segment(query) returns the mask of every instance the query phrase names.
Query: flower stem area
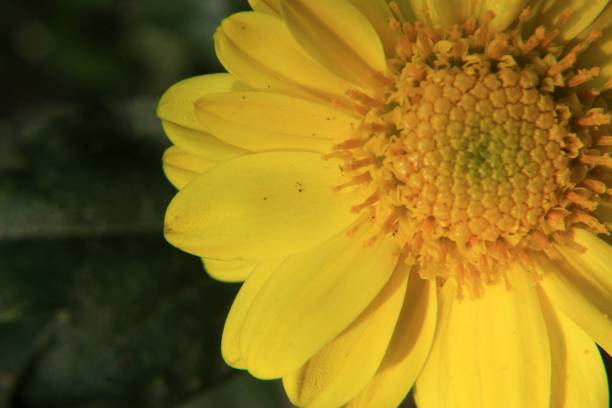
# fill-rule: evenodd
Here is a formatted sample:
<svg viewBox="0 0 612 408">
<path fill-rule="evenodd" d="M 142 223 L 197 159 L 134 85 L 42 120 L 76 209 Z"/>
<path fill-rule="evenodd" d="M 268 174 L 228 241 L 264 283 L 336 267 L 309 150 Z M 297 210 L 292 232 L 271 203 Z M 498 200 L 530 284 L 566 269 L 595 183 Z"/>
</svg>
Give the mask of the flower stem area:
<svg viewBox="0 0 612 408">
<path fill-rule="evenodd" d="M 161 173 L 160 158 L 168 144 L 153 113 L 160 93 L 179 77 L 219 71 L 209 39 L 222 17 L 247 6 L 245 1 L 180 1 L 180 8 L 160 0 L 137 2 L 105 0 L 40 4 L 33 1 L 8 1 L 0 18 L 4 29 L 0 36 L 3 79 L 0 121 L 0 407 L 202 407 L 283 406 L 284 401 L 278 384 L 258 382 L 227 368 L 220 357 L 220 336 L 227 311 L 238 287 L 219 283 L 206 276 L 199 262 L 174 250 L 163 239 L 161 222 L 166 205 L 175 192 Z"/>
</svg>

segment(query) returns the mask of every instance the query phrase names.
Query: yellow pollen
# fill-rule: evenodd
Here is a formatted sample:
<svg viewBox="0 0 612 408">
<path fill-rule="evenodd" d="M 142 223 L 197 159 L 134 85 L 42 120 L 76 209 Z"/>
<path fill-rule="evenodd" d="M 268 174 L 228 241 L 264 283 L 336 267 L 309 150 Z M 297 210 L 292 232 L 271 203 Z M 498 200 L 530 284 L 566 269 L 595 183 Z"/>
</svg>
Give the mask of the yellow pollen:
<svg viewBox="0 0 612 408">
<path fill-rule="evenodd" d="M 456 279 L 474 295 L 481 293 L 485 283 L 505 279 L 508 262 L 521 262 L 527 269 L 531 268 L 530 254 L 537 250 L 552 258 L 560 256 L 554 246 L 572 239 L 567 237 L 568 227 L 577 223 L 598 233 L 607 232 L 607 228 L 593 215 L 603 195 L 609 194 L 609 171 L 612 167 L 610 125 L 610 114 L 605 103 L 596 104 L 598 91 L 587 88 L 588 83 L 602 72 L 598 67 L 579 69 L 575 67 L 577 56 L 600 36 L 596 32 L 566 51 L 553 42 L 559 30 L 539 27 L 527 39 L 520 38 L 520 28 L 498 34 L 488 25 L 493 16 L 489 15 L 478 25 L 472 18 L 462 26 L 434 29 L 419 23 L 409 24 L 400 16 L 389 25 L 400 31 L 395 56 L 390 59 L 391 78 L 381 77 L 379 95 L 370 96 L 356 90 L 347 93 L 355 102 L 355 110 L 364 117 L 358 130 L 334 148 L 325 158 L 340 158 L 346 180 L 337 190 L 356 186 L 367 191 L 367 200 L 352 207 L 354 212 L 367 212 L 371 221 L 380 224 L 379 234 L 393 236 L 398 242 L 407 260 L 417 266 L 422 277 L 433 279 Z M 531 15 L 525 10 L 517 24 L 522 25 Z M 580 99 L 586 94 L 590 95 L 587 102 Z"/>
</svg>

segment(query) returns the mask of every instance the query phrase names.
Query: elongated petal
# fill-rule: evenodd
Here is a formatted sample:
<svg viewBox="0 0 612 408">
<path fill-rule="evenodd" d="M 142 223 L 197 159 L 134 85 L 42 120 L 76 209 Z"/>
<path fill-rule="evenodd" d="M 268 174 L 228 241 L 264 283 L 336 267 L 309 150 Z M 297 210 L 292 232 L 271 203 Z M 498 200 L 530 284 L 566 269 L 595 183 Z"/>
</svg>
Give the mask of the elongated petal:
<svg viewBox="0 0 612 408">
<path fill-rule="evenodd" d="M 194 155 L 176 146 L 172 146 L 165 151 L 163 157 L 163 171 L 170 182 L 178 189 L 182 188 L 198 175 L 208 170 L 217 164 L 213 161 L 209 161 Z"/>
<path fill-rule="evenodd" d="M 257 151 L 276 149 L 287 149 L 329 152 L 333 144 L 345 137 L 352 128 L 356 126 L 356 119 L 342 112 L 327 106 L 285 95 L 260 92 L 230 93 L 210 95 L 201 98 L 196 105 L 197 115 L 203 128 L 225 142 L 248 150 Z"/>
<path fill-rule="evenodd" d="M 270 152 L 243 156 L 217 166 L 196 178 L 177 194 L 168 207 L 165 220 L 165 233 L 167 241 L 180 248 L 195 255 L 221 259 L 271 259 L 302 251 L 319 244 L 333 236 L 352 222 L 356 216 L 349 209 L 359 201 L 359 195 L 355 193 L 340 194 L 332 190 L 340 172 L 336 165 L 322 160 L 318 154 L 294 152 Z"/>
<path fill-rule="evenodd" d="M 212 93 L 228 92 L 236 90 L 243 90 L 247 89 L 246 87 L 229 74 L 210 74 L 189 78 L 181 81 L 175 84 L 171 87 L 162 95 L 157 108 L 157 114 L 159 118 L 179 125 L 187 128 L 200 130 L 202 129 L 195 115 L 194 106 L 196 101 L 203 96 Z"/>
<path fill-rule="evenodd" d="M 488 12 L 493 12 L 495 16 L 491 24 L 493 28 L 499 31 L 505 30 L 508 26 L 514 22 L 516 18 L 529 2 L 529 0 L 509 0 L 505 1 L 493 0 L 410 0 L 413 9 L 420 20 L 438 26 L 448 26 L 454 24 L 461 24 L 471 17 L 475 17 L 480 19 Z"/>
<path fill-rule="evenodd" d="M 409 22 L 413 22 L 416 21 L 416 13 L 413 11 L 411 1 L 409 0 L 403 0 L 405 1 L 396 2 L 399 8 L 399 10 L 401 14 L 400 19 L 404 19 Z"/>
<path fill-rule="evenodd" d="M 573 0 L 569 1 L 544 1 L 538 15 L 535 17 L 539 24 L 550 27 L 559 22 L 559 19 L 563 13 L 569 10 L 571 14 L 568 20 L 562 24 L 558 25 L 560 31 L 559 38 L 564 41 L 568 41 L 572 39 L 589 27 L 592 22 L 596 19 L 608 4 L 609 0 Z"/>
<path fill-rule="evenodd" d="M 551 408 L 571 408 L 575 407 L 588 408 L 609 407 L 608 385 L 606 379 L 606 373 L 601 356 L 593 340 L 568 318 L 553 307 L 546 298 L 542 296 L 541 300 L 550 340 L 552 365 L 551 400 Z"/>
<path fill-rule="evenodd" d="M 257 266 L 258 262 L 239 260 L 227 261 L 207 258 L 203 258 L 204 267 L 207 273 L 214 279 L 227 282 L 240 282 L 246 280 Z"/>
<path fill-rule="evenodd" d="M 399 33 L 391 28 L 389 21 L 393 16 L 385 0 L 349 0 L 370 22 L 377 32 L 379 37 L 383 44 L 387 56 L 390 57 L 394 54 L 395 45 L 399 36 Z"/>
<path fill-rule="evenodd" d="M 226 320 L 223 332 L 221 347 L 222 355 L 225 361 L 232 367 L 242 369 L 246 368 L 246 362 L 241 352 L 240 347 L 242 330 L 246 316 L 256 296 L 272 274 L 282 262 L 281 260 L 260 262 L 250 275 L 242 286 L 235 299 Z"/>
<path fill-rule="evenodd" d="M 181 189 L 198 175 L 221 163 L 248 153 L 248 151 L 227 144 L 202 131 L 186 128 L 167 121 L 162 121 L 163 128 L 171 141 L 176 145 L 166 150 L 162 159 L 164 172 L 169 180 L 176 188 Z"/>
<path fill-rule="evenodd" d="M 256 11 L 263 12 L 274 15 L 280 15 L 280 0 L 247 0 L 252 9 Z"/>
<path fill-rule="evenodd" d="M 356 87 L 335 75 L 309 57 L 296 42 L 281 19 L 269 14 L 253 12 L 244 12 L 235 14 L 224 20 L 214 36 L 217 55 L 226 69 L 242 81 L 259 90 L 273 91 L 328 103 L 334 99 L 343 99 L 347 90 Z"/>
<path fill-rule="evenodd" d="M 409 271 L 408 267 L 402 263 L 397 267 L 390 280 L 358 319 L 336 338 L 329 343 L 306 363 L 303 367 L 283 378 L 283 384 L 289 397 L 295 405 L 313 407 L 335 407 L 343 405 L 365 387 L 375 374 L 385 354 L 404 300 Z"/>
<path fill-rule="evenodd" d="M 612 3 L 608 3 L 605 9 L 595 21 L 583 31 L 579 38 L 584 38 L 592 31 L 601 31 L 602 37 L 588 48 L 580 57 L 578 64 L 585 67 L 592 67 L 596 66 L 601 68 L 600 76 L 589 82 L 589 85 L 597 87 L 603 87 L 607 80 L 612 77 Z"/>
<path fill-rule="evenodd" d="M 559 246 L 558 249 L 562 254 L 567 262 L 594 286 L 606 297 L 610 300 L 610 305 L 612 305 L 612 246 L 595 234 L 577 227 L 574 231 L 574 241 L 587 250 L 582 252 L 574 248 L 566 246 Z"/>
<path fill-rule="evenodd" d="M 351 408 L 384 407 L 397 407 L 405 397 L 416 380 L 428 356 L 433 339 L 436 323 L 437 310 L 436 289 L 434 282 L 421 279 L 415 273 L 409 277 L 408 288 L 401 313 L 391 342 L 378 371 L 368 386 L 354 399 L 346 406 Z"/>
<path fill-rule="evenodd" d="M 288 258 L 268 281 L 257 296 L 250 310 L 244 325 L 241 346 L 243 353 L 248 356 L 248 370 L 255 376 L 261 378 L 274 378 L 284 376 L 297 369 L 325 345 L 343 331 L 361 314 L 390 278 L 396 263 L 396 243 L 390 240 L 381 239 L 371 247 L 364 248 L 364 242 L 377 230 L 363 227 L 361 232 L 350 238 L 344 231 L 318 248 Z"/>
<path fill-rule="evenodd" d="M 537 263 L 544 273 L 544 276 L 540 283 L 544 293 L 549 298 L 551 302 L 586 332 L 590 335 L 592 339 L 596 342 L 610 354 L 612 353 L 612 320 L 611 316 L 612 306 L 612 300 L 609 295 L 602 291 L 601 286 L 596 284 L 589 278 L 563 262 L 553 262 L 543 257 L 537 257 Z"/>
<path fill-rule="evenodd" d="M 218 164 L 243 155 L 249 153 L 248 151 L 228 144 L 203 131 L 186 128 L 167 121 L 162 121 L 162 125 L 168 137 L 175 145 L 188 152 L 208 162 Z"/>
<path fill-rule="evenodd" d="M 437 26 L 447 26 L 464 22 L 467 17 L 476 17 L 480 14 L 472 8 L 474 1 L 449 0 L 410 0 L 412 8 L 420 21 Z"/>
<path fill-rule="evenodd" d="M 513 23 L 519 15 L 529 4 L 531 0 L 507 0 L 503 1 L 495 0 L 485 0 L 481 2 L 477 0 L 472 0 L 471 3 L 480 3 L 480 18 L 482 18 L 486 12 L 491 11 L 494 13 L 495 17 L 491 23 L 491 27 L 498 31 L 502 31 L 508 28 Z"/>
<path fill-rule="evenodd" d="M 415 400 L 420 408 L 455 408 L 451 383 L 451 375 L 447 353 L 450 339 L 448 337 L 451 333 L 451 319 L 453 308 L 457 295 L 457 283 L 448 279 L 438 292 L 437 323 L 434 340 L 428 357 L 416 383 Z"/>
<path fill-rule="evenodd" d="M 372 74 L 376 72 L 383 74 L 387 72 L 386 60 L 383 47 L 376 31 L 366 17 L 347 0 L 323 1 L 293 0 L 282 1 L 283 16 L 290 30 L 298 42 L 320 63 L 343 78 L 347 78 L 356 84 L 367 87 L 377 82 Z"/>
<path fill-rule="evenodd" d="M 525 271 L 516 267 L 509 272 L 512 285 L 512 289 L 506 289 L 502 283 L 487 286 L 482 297 L 475 299 L 457 299 L 454 290 L 444 290 L 442 295 L 445 297 L 438 330 L 431 354 L 417 382 L 417 401 L 420 407 L 503 407 L 548 407 L 550 394 L 550 350 L 545 323 L 535 290 Z"/>
</svg>

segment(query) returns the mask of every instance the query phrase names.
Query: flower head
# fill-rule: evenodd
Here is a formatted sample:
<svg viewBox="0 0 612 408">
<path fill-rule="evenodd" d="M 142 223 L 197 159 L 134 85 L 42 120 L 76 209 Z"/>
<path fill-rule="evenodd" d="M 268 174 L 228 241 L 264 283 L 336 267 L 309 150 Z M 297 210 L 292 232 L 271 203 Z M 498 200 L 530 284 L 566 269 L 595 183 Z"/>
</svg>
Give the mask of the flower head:
<svg viewBox="0 0 612 408">
<path fill-rule="evenodd" d="M 417 404 L 422 407 L 536 407 L 609 406 L 606 376 L 596 344 L 612 351 L 612 251 L 609 236 L 612 220 L 612 135 L 610 103 L 612 82 L 612 6 L 606 1 L 360 1 L 252 0 L 253 12 L 239 13 L 224 20 L 214 37 L 217 55 L 229 73 L 192 78 L 176 84 L 161 99 L 158 113 L 173 144 L 163 157 L 167 177 L 180 189 L 167 210 L 165 236 L 173 245 L 203 258 L 208 273 L 220 280 L 245 281 L 227 317 L 221 352 L 228 364 L 264 379 L 281 378 L 290 400 L 299 406 L 397 406 L 415 383 Z"/>
</svg>

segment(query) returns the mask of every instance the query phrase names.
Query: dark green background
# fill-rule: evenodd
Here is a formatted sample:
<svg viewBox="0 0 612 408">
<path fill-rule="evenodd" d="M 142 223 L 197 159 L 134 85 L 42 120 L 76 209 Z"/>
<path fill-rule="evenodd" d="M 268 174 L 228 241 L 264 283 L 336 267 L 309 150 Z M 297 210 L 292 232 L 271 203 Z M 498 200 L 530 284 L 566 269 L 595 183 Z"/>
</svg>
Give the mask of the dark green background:
<svg viewBox="0 0 612 408">
<path fill-rule="evenodd" d="M 225 366 L 220 356 L 220 337 L 225 316 L 238 286 L 216 282 L 205 275 L 198 259 L 170 247 L 162 238 L 163 213 L 174 191 L 162 174 L 160 158 L 168 143 L 153 112 L 161 93 L 180 78 L 222 70 L 214 55 L 211 36 L 222 17 L 247 7 L 246 0 L 97 0 L 3 1 L 0 17 L 0 353 L 0 407 L 24 408 L 47 407 L 182 407 L 282 407 L 288 405 L 277 382 L 258 381 Z"/>
<path fill-rule="evenodd" d="M 278 382 L 261 382 L 225 366 L 220 356 L 220 337 L 225 316 L 238 286 L 213 281 L 204 274 L 200 261 L 169 246 L 161 236 L 163 213 L 174 192 L 162 173 L 160 159 L 168 143 L 155 116 L 155 106 L 162 92 L 179 79 L 203 73 L 221 71 L 212 46 L 212 33 L 222 18 L 247 6 L 246 1 L 210 0 L 67 0 L 3 2 L 0 17 L 1 122 L 0 126 L 0 407 L 279 407 L 286 404 Z"/>
</svg>

